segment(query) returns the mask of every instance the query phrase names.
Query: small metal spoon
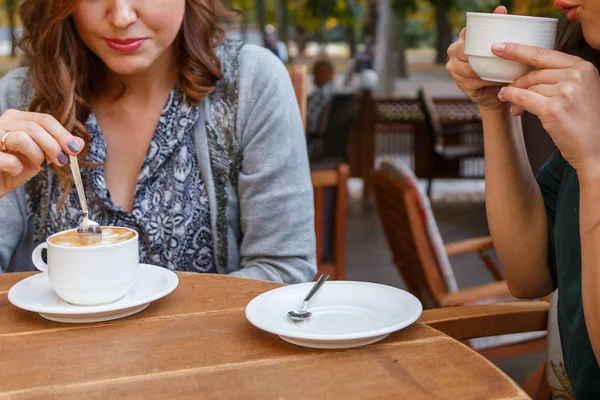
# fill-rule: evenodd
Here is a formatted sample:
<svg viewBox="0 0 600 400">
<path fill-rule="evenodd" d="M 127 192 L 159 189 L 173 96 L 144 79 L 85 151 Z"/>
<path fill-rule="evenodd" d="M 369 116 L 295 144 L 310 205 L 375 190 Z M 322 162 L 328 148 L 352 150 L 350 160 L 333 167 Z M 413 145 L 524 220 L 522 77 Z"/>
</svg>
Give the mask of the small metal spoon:
<svg viewBox="0 0 600 400">
<path fill-rule="evenodd" d="M 96 222 L 88 218 L 88 209 L 82 182 L 78 161 L 76 157 L 70 155 L 70 167 L 72 172 L 78 195 L 83 213 L 83 219 L 77 230 L 80 240 L 87 244 L 91 244 L 100 241 L 102 238 L 102 233 L 100 225 Z"/>
<path fill-rule="evenodd" d="M 302 308 L 297 311 L 289 311 L 287 315 L 292 319 L 297 321 L 304 320 L 311 317 L 312 313 L 307 310 L 309 301 L 314 295 L 321 287 L 329 277 L 329 274 L 324 274 L 319 277 L 316 283 L 315 283 L 306 297 L 303 302 Z"/>
</svg>

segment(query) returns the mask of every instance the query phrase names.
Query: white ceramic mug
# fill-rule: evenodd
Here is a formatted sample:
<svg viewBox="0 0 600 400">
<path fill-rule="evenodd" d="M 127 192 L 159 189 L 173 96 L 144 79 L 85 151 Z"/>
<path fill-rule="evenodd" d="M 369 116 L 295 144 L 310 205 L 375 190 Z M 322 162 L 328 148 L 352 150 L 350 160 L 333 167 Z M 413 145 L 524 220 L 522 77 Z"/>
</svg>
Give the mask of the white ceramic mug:
<svg viewBox="0 0 600 400">
<path fill-rule="evenodd" d="M 86 306 L 105 304 L 119 300 L 130 290 L 134 282 L 139 265 L 138 238 L 137 232 L 126 228 L 119 228 L 135 232 L 133 237 L 123 241 L 107 245 L 78 247 L 53 244 L 49 239 L 69 231 L 58 233 L 49 237 L 46 241 L 35 248 L 32 254 L 32 260 L 35 267 L 41 271 L 48 273 L 50 283 L 60 298 L 72 304 Z M 42 249 L 47 249 L 47 265 L 42 258 Z"/>
<path fill-rule="evenodd" d="M 554 49 L 555 45 L 558 19 L 514 15 L 467 12 L 466 17 L 465 53 L 472 69 L 484 80 L 505 83 L 511 83 L 534 68 L 516 61 L 501 59 L 491 52 L 492 45 L 497 42 L 511 42 L 534 46 L 547 49 Z"/>
</svg>

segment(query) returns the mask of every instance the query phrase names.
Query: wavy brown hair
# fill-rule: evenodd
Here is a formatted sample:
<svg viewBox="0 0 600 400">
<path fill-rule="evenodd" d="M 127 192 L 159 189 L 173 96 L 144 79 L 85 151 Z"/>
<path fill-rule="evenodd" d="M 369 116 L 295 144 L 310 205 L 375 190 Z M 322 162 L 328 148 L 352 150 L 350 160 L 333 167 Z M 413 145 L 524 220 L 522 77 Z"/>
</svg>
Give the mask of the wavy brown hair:
<svg viewBox="0 0 600 400">
<path fill-rule="evenodd" d="M 20 16 L 24 29 L 24 35 L 21 44 L 30 73 L 35 93 L 28 110 L 52 115 L 73 135 L 84 139 L 86 145 L 78 158 L 84 157 L 88 150 L 89 136 L 84 124 L 90 113 L 89 99 L 100 91 L 105 69 L 103 62 L 85 46 L 78 35 L 71 18 L 72 11 L 78 0 L 24 0 L 20 8 Z M 220 19 L 230 13 L 218 0 L 186 0 L 185 16 L 175 43 L 179 70 L 178 83 L 182 91 L 192 103 L 197 103 L 213 91 L 218 80 L 222 79 L 221 65 L 214 49 L 224 38 L 224 31 L 219 25 Z M 71 178 L 66 168 L 53 165 L 52 169 L 57 175 L 64 189 L 63 202 L 71 185 Z M 81 163 L 82 167 L 91 166 Z"/>
</svg>

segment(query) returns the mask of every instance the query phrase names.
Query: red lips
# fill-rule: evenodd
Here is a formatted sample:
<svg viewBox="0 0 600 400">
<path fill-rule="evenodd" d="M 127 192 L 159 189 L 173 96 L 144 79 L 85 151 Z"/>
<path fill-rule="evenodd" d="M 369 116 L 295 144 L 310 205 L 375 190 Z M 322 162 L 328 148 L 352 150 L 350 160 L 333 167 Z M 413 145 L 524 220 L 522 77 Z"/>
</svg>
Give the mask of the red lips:
<svg viewBox="0 0 600 400">
<path fill-rule="evenodd" d="M 105 40 L 108 46 L 117 51 L 122 52 L 133 52 L 137 50 L 142 47 L 145 41 L 145 38 L 126 38 L 122 39 L 116 38 L 106 38 Z"/>
<path fill-rule="evenodd" d="M 554 5 L 558 8 L 562 10 L 567 11 L 567 17 L 569 21 L 575 21 L 578 8 L 578 6 L 577 5 L 566 2 L 562 0 L 554 0 Z"/>
</svg>

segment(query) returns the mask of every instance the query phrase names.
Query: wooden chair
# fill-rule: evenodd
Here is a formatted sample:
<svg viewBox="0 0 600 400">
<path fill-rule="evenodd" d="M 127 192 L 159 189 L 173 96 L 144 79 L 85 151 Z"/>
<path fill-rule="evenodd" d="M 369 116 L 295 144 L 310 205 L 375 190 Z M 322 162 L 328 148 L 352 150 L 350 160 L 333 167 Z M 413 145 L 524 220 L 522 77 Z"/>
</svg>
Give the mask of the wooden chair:
<svg viewBox="0 0 600 400">
<path fill-rule="evenodd" d="M 494 247 L 490 237 L 475 238 L 454 243 L 444 244 L 439 233 L 428 199 L 410 169 L 399 159 L 382 161 L 381 170 L 372 171 L 373 193 L 384 230 L 394 261 L 409 291 L 419 298 L 425 309 L 499 302 L 513 301 L 506 284 L 487 251 Z M 535 335 L 521 335 L 521 337 L 499 337 L 470 340 L 469 345 L 489 359 L 495 359 L 542 351 L 546 346 L 546 336 L 539 333 Z M 494 278 L 494 282 L 460 290 L 457 286 L 448 257 L 469 252 L 477 252 L 481 258 L 483 265 Z"/>
<path fill-rule="evenodd" d="M 299 105 L 300 111 L 305 129 L 306 129 L 307 117 L 307 69 L 306 65 L 300 64 L 293 64 L 289 69 L 290 76 L 295 92 L 297 100 Z"/>
<path fill-rule="evenodd" d="M 523 302 L 516 302 L 480 305 L 465 307 L 453 307 L 434 309 L 424 311 L 419 321 L 440 331 L 458 340 L 463 341 L 486 336 L 503 335 L 557 329 L 555 325 L 549 323 L 549 303 L 544 301 L 527 301 Z M 548 383 L 546 361 L 535 370 L 523 385 L 524 390 L 536 400 L 551 400 L 551 389 Z M 559 397 L 567 399 L 569 397 Z"/>
<path fill-rule="evenodd" d="M 425 123 L 427 132 L 429 137 L 430 151 L 428 173 L 427 195 L 430 196 L 434 177 L 438 174 L 440 165 L 445 161 L 454 161 L 472 158 L 480 158 L 484 156 L 484 151 L 483 144 L 452 144 L 447 140 L 451 135 L 455 136 L 464 131 L 465 124 L 458 124 L 451 126 L 442 127 L 433 99 L 430 97 L 425 88 L 421 87 L 418 92 L 418 97 L 421 109 L 425 117 Z"/>
<path fill-rule="evenodd" d="M 311 164 L 311 177 L 314 190 L 315 204 L 315 227 L 317 244 L 316 249 L 318 270 L 319 274 L 326 273 L 330 275 L 330 279 L 345 280 L 346 225 L 347 219 L 347 183 L 349 175 L 349 166 L 343 163 L 335 165 L 325 164 Z"/>
</svg>

